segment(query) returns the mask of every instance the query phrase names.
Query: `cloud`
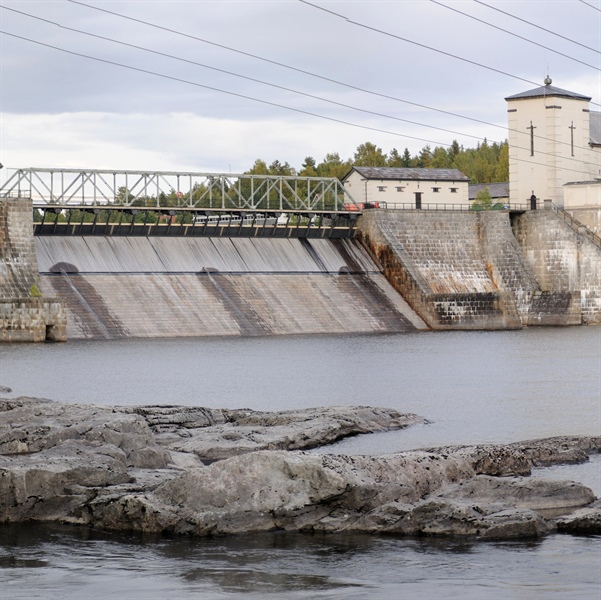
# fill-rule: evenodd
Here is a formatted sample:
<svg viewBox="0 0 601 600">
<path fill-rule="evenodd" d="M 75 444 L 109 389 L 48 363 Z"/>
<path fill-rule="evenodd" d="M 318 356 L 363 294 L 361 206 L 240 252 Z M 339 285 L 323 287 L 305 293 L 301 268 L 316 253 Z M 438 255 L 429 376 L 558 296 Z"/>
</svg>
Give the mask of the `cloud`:
<svg viewBox="0 0 601 600">
<path fill-rule="evenodd" d="M 349 158 L 359 144 L 369 140 L 385 150 L 408 147 L 414 154 L 427 142 L 400 137 L 394 133 L 430 140 L 430 145 L 449 144 L 455 139 L 468 148 L 479 141 L 468 135 L 502 141 L 507 135 L 502 129 L 361 92 L 349 85 L 500 125 L 506 125 L 504 97 L 542 84 L 548 62 L 555 85 L 601 99 L 599 73 L 427 2 L 317 2 L 321 6 L 363 24 L 430 45 L 532 81 L 528 83 L 466 63 L 359 26 L 299 2 L 176 2 L 85 2 L 181 32 L 184 36 L 67 2 L 31 2 L 24 0 L 4 5 L 71 27 L 128 42 L 351 106 L 450 130 L 445 132 L 347 108 L 190 64 L 87 36 L 2 9 L 3 29 L 43 43 L 198 84 L 194 85 L 76 56 L 7 36 L 0 37 L 2 130 L 1 137 L 2 160 L 6 165 L 172 170 L 247 171 L 256 158 L 285 161 L 298 168 L 307 154 L 319 160 L 330 151 Z M 543 13 L 524 3 L 502 8 L 576 39 L 600 41 L 592 9 L 566 2 L 552 2 Z M 456 7 L 589 61 L 592 53 L 486 9 L 461 4 Z M 314 113 L 349 123 L 345 125 L 298 112 Z M 205 44 L 190 35 L 214 42 Z M 391 133 L 362 129 L 353 124 Z"/>
</svg>

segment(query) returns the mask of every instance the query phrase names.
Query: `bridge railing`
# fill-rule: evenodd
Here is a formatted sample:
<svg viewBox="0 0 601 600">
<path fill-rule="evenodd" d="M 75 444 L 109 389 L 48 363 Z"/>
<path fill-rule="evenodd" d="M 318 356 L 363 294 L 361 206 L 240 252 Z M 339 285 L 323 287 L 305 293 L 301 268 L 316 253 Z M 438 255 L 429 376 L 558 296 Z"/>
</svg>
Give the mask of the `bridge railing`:
<svg viewBox="0 0 601 600">
<path fill-rule="evenodd" d="M 380 202 L 373 208 L 379 208 L 396 211 L 410 210 L 433 211 L 466 211 L 470 212 L 487 210 L 522 211 L 531 210 L 531 205 L 528 203 L 519 203 L 499 202 L 493 203 L 492 207 L 486 208 L 470 204 L 460 203 L 430 203 L 422 202 L 421 206 L 417 207 L 415 202 L 398 203 L 388 202 Z"/>
<path fill-rule="evenodd" d="M 566 222 L 570 228 L 580 234 L 584 235 L 597 246 L 601 248 L 601 237 L 572 216 L 569 212 L 558 206 L 553 203 L 550 203 L 551 209 Z"/>
<path fill-rule="evenodd" d="M 338 179 L 330 178 L 265 175 L 188 172 L 158 172 L 69 169 L 26 168 L 15 170 L 0 187 L 0 196 L 23 196 L 26 191 L 35 203 L 67 207 L 73 205 L 113 205 L 129 207 L 234 209 L 249 210 L 308 210 L 337 211 L 344 210 L 345 204 L 358 205 Z"/>
</svg>

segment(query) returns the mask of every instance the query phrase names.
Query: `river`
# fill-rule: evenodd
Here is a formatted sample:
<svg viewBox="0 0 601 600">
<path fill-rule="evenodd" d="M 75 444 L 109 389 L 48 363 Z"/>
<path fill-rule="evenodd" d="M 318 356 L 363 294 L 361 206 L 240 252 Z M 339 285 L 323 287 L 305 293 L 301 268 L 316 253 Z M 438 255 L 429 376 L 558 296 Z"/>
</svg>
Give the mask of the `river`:
<svg viewBox="0 0 601 600">
<path fill-rule="evenodd" d="M 377 454 L 438 445 L 514 441 L 565 434 L 598 435 L 601 431 L 601 328 L 580 328 L 537 328 L 508 332 L 458 332 L 374 335 L 96 341 L 49 345 L 0 345 L 0 385 L 13 387 L 13 394 L 46 397 L 64 401 L 106 404 L 178 404 L 270 410 L 326 405 L 375 404 L 425 416 L 431 423 L 401 431 L 353 437 L 317 452 Z M 70 599 L 113 598 L 119 600 L 178 598 L 379 598 L 548 599 L 601 597 L 601 538 L 552 535 L 539 541 L 485 542 L 355 535 L 315 536 L 278 533 L 205 540 L 176 539 L 94 532 L 85 528 L 37 525 L 0 527 L 0 599 Z M 601 496 L 601 461 L 598 455 L 585 465 L 537 469 L 535 476 L 580 480 Z"/>
</svg>

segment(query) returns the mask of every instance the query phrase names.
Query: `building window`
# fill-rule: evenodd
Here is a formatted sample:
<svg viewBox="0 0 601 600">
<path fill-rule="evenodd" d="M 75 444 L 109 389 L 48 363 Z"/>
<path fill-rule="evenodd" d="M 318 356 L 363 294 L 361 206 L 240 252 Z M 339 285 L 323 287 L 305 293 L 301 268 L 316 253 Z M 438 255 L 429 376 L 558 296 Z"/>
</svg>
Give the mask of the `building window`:
<svg viewBox="0 0 601 600">
<path fill-rule="evenodd" d="M 404 192 L 405 188 L 404 186 L 396 186 L 396 191 L 399 192 Z"/>
<path fill-rule="evenodd" d="M 386 186 L 376 186 L 378 187 L 378 191 L 381 192 L 385 192 L 386 190 Z"/>
<path fill-rule="evenodd" d="M 440 191 L 440 187 L 433 187 L 432 190 L 435 193 L 439 193 Z"/>
<path fill-rule="evenodd" d="M 451 193 L 456 193 L 458 192 L 458 188 L 454 187 L 451 187 L 450 190 Z"/>
</svg>

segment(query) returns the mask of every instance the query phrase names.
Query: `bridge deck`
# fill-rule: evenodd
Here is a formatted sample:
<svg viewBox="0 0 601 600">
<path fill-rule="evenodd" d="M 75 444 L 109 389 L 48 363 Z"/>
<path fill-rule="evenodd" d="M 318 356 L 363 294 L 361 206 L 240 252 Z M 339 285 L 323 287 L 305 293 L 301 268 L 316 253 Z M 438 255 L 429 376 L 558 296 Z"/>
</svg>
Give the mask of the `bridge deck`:
<svg viewBox="0 0 601 600">
<path fill-rule="evenodd" d="M 361 211 L 301 211 L 267 212 L 232 210 L 224 211 L 156 208 L 106 207 L 75 206 L 50 208 L 37 206 L 35 210 L 34 235 L 39 236 L 158 236 L 181 237 L 265 237 L 288 238 L 349 238 L 354 236 L 357 218 Z"/>
</svg>

